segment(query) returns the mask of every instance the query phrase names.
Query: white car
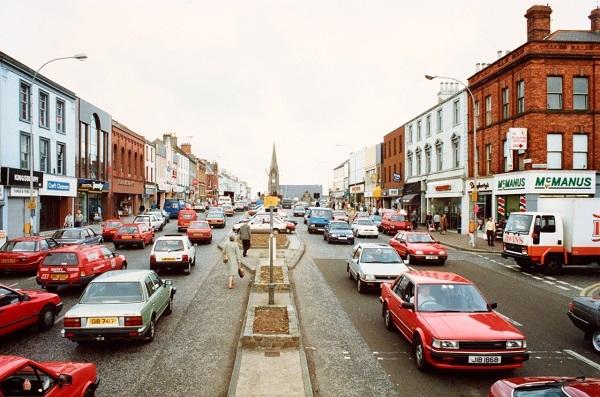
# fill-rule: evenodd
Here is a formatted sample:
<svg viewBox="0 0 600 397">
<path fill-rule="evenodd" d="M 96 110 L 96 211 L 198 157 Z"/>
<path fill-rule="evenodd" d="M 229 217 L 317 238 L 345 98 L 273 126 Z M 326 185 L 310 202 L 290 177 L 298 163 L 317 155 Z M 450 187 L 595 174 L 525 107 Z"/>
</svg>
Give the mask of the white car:
<svg viewBox="0 0 600 397">
<path fill-rule="evenodd" d="M 356 237 L 372 237 L 377 238 L 379 233 L 377 227 L 371 219 L 367 218 L 357 218 L 352 224 L 352 228 L 353 232 Z"/>
<path fill-rule="evenodd" d="M 161 210 L 159 209 L 153 209 L 155 210 L 151 210 L 147 211 L 147 214 L 153 215 L 157 217 L 160 221 L 161 220 L 163 226 L 167 224 L 169 221 L 169 216 L 164 216 Z"/>
<path fill-rule="evenodd" d="M 265 213 L 255 215 L 245 222 L 241 222 L 237 223 L 232 227 L 233 231 L 237 233 L 242 224 L 246 223 L 250 225 L 251 233 L 270 233 L 270 215 Z M 287 233 L 287 222 L 275 214 L 273 217 L 273 225 L 274 233 Z"/>
<path fill-rule="evenodd" d="M 163 229 L 163 221 L 153 214 L 146 214 L 144 215 L 139 215 L 134 218 L 133 223 L 141 223 L 146 224 L 149 228 L 153 228 L 156 231 L 162 231 Z"/>
<path fill-rule="evenodd" d="M 408 268 L 395 250 L 395 249 L 386 244 L 368 243 L 360 243 L 355 245 L 352 251 L 352 256 L 347 261 L 347 269 L 350 279 L 355 279 L 357 282 L 357 289 L 360 294 L 367 288 L 379 288 L 381 283 L 394 281 L 400 275 L 408 271 Z"/>
<path fill-rule="evenodd" d="M 176 270 L 174 269 L 182 270 L 188 276 L 191 272 L 191 267 L 195 266 L 196 262 L 196 248 L 190 241 L 187 236 L 178 234 L 162 236 L 155 240 L 150 256 L 150 269 L 157 271 L 163 269 Z"/>
</svg>

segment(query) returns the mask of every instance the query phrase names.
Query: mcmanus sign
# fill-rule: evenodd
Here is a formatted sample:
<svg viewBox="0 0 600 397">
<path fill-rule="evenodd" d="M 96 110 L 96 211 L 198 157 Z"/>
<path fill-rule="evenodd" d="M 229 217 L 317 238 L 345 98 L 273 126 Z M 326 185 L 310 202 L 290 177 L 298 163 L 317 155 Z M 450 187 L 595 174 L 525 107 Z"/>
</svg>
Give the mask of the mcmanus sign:
<svg viewBox="0 0 600 397">
<path fill-rule="evenodd" d="M 596 186 L 596 176 L 595 171 L 526 171 L 497 175 L 495 177 L 494 192 L 499 195 L 506 194 L 595 194 Z"/>
</svg>

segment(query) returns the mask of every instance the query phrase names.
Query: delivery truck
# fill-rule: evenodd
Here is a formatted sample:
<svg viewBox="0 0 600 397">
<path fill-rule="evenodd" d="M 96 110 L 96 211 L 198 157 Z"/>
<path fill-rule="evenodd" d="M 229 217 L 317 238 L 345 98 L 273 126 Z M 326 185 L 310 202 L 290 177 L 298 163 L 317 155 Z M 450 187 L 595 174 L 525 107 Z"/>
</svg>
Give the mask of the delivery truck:
<svg viewBox="0 0 600 397">
<path fill-rule="evenodd" d="M 521 268 L 534 267 L 539 267 L 544 274 L 550 275 L 558 273 L 563 267 L 574 266 L 600 266 L 600 198 L 551 198 L 539 197 L 538 202 L 538 211 L 532 212 L 515 212 L 511 213 L 505 227 L 503 237 L 503 257 L 512 257 Z"/>
</svg>

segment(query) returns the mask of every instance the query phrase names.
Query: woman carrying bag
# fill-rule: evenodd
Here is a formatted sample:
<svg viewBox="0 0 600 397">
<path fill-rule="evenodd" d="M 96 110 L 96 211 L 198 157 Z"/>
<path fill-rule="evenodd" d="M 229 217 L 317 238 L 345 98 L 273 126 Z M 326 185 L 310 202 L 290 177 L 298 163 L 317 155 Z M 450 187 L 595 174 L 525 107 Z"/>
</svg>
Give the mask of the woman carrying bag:
<svg viewBox="0 0 600 397">
<path fill-rule="evenodd" d="M 233 280 L 235 275 L 244 276 L 244 271 L 241 267 L 241 255 L 240 250 L 238 245 L 235 241 L 235 235 L 230 235 L 229 240 L 225 244 L 223 248 L 223 261 L 226 265 L 228 278 L 228 288 L 230 289 L 234 288 L 235 284 Z"/>
</svg>

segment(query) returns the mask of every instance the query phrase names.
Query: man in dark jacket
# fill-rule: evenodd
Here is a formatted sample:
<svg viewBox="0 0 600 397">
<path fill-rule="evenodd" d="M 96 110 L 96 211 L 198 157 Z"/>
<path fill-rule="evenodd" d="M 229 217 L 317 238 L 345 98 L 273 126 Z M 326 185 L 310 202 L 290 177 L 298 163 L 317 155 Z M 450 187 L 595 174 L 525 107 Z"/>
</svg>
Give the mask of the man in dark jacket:
<svg viewBox="0 0 600 397">
<path fill-rule="evenodd" d="M 251 245 L 251 230 L 250 226 L 246 223 L 243 223 L 245 224 L 242 224 L 239 230 L 240 234 L 240 238 L 242 242 L 243 250 L 243 256 L 245 257 L 247 256 L 247 252 Z"/>
</svg>

